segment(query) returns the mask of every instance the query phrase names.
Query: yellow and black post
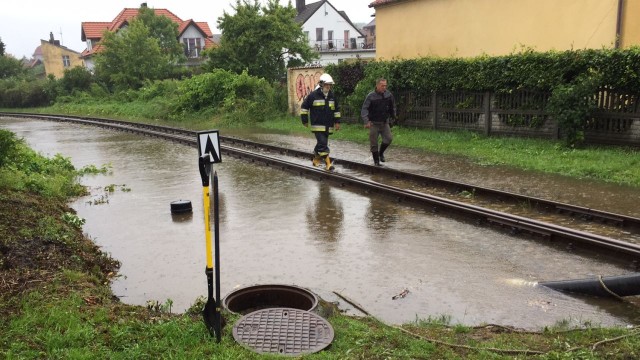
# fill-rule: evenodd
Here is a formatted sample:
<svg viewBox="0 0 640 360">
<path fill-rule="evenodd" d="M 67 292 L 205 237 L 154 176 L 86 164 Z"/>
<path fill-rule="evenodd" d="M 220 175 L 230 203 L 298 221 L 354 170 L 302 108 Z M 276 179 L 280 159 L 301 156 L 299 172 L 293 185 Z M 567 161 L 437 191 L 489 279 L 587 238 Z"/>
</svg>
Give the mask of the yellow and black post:
<svg viewBox="0 0 640 360">
<path fill-rule="evenodd" d="M 211 335 L 216 336 L 218 343 L 221 339 L 220 291 L 219 260 L 219 245 L 218 222 L 219 217 L 218 196 L 218 183 L 217 174 L 214 175 L 214 206 L 215 230 L 216 276 L 216 299 L 213 295 L 213 272 L 214 266 L 212 256 L 211 229 L 210 224 L 210 188 L 211 166 L 212 163 L 209 152 L 199 157 L 199 167 L 203 188 L 204 220 L 205 228 L 206 250 L 206 267 L 205 271 L 207 279 L 208 289 L 208 294 L 207 301 L 203 310 L 203 316 L 205 324 Z"/>
</svg>

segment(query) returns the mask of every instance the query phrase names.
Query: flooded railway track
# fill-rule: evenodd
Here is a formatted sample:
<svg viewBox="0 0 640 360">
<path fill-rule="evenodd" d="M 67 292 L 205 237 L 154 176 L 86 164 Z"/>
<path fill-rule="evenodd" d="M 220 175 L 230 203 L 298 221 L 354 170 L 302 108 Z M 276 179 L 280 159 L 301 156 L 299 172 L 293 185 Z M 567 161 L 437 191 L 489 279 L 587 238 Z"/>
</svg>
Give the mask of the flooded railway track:
<svg viewBox="0 0 640 360">
<path fill-rule="evenodd" d="M 390 197 L 395 201 L 422 206 L 435 213 L 445 213 L 449 216 L 462 218 L 480 225 L 492 225 L 515 235 L 545 240 L 549 244 L 572 251 L 585 251 L 591 254 L 629 263 L 631 267 L 638 269 L 640 257 L 640 219 L 634 217 L 508 192 L 432 177 L 405 172 L 387 167 L 379 167 L 337 158 L 333 158 L 340 169 L 334 173 L 310 166 L 310 156 L 307 152 L 234 138 L 221 136 L 221 147 L 226 155 L 288 171 L 303 176 L 368 193 L 374 193 Z M 195 147 L 197 142 L 195 131 L 169 127 L 107 119 L 84 117 L 18 113 L 0 113 L 6 116 L 78 123 L 157 137 Z M 366 180 L 375 174 L 377 181 Z M 461 197 L 460 194 L 472 194 L 468 197 Z"/>
</svg>

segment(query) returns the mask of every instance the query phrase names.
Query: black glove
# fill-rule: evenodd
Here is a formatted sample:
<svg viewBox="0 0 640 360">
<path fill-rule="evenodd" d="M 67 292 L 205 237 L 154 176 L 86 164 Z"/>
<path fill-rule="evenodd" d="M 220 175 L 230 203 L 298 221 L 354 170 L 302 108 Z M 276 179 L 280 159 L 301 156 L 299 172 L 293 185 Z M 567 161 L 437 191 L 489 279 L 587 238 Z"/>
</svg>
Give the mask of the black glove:
<svg viewBox="0 0 640 360">
<path fill-rule="evenodd" d="M 397 119 L 394 118 L 390 118 L 389 120 L 389 124 L 390 128 L 394 127 L 396 125 Z"/>
</svg>

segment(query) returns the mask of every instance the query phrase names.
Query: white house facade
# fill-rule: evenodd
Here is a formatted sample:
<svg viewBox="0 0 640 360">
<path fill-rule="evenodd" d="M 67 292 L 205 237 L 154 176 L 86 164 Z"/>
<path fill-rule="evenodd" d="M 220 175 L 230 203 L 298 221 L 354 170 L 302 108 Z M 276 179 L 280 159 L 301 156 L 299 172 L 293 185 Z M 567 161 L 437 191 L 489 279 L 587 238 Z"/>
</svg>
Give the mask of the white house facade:
<svg viewBox="0 0 640 360">
<path fill-rule="evenodd" d="M 296 0 L 296 8 L 298 12 L 296 19 L 302 26 L 303 31 L 307 36 L 310 46 L 320 53 L 319 65 L 325 65 L 338 63 L 350 59 L 375 59 L 375 49 L 366 47 L 364 34 L 354 26 L 344 11 L 339 11 L 327 0 L 318 1 L 307 5 L 304 0 Z"/>
</svg>

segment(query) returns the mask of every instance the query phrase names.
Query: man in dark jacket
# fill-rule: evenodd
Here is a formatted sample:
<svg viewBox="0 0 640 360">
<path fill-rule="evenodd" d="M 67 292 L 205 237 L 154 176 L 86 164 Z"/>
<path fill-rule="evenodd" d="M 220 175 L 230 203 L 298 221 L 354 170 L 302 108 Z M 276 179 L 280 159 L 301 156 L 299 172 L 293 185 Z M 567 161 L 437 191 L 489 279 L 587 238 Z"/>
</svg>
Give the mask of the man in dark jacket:
<svg viewBox="0 0 640 360">
<path fill-rule="evenodd" d="M 340 130 L 340 114 L 338 102 L 331 88 L 334 83 L 332 77 L 328 74 L 322 74 L 318 86 L 315 90 L 307 95 L 301 106 L 301 121 L 304 126 L 309 127 L 309 123 L 317 141 L 316 145 L 314 149 L 313 165 L 317 166 L 324 162 L 327 170 L 333 170 L 333 165 L 329 156 L 330 150 L 328 146 L 329 135 L 333 133 L 334 128 Z"/>
<path fill-rule="evenodd" d="M 380 162 L 385 162 L 384 152 L 391 143 L 393 138 L 390 127 L 390 121 L 395 121 L 396 117 L 396 105 L 393 95 L 387 89 L 387 83 L 386 79 L 381 78 L 376 81 L 376 89 L 367 95 L 361 110 L 361 116 L 364 122 L 364 127 L 369 129 L 369 138 L 371 151 L 375 166 L 381 166 Z M 378 150 L 378 139 L 381 135 L 382 141 Z"/>
</svg>

